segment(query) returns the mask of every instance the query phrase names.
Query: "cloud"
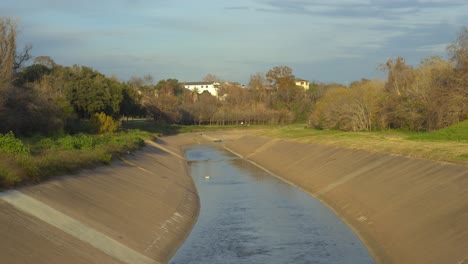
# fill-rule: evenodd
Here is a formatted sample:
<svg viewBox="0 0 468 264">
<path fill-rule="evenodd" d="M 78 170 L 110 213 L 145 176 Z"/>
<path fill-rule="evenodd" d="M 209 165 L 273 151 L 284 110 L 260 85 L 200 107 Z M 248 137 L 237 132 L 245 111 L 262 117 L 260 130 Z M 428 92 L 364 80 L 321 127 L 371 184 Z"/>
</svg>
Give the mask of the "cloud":
<svg viewBox="0 0 468 264">
<path fill-rule="evenodd" d="M 230 10 L 250 10 L 250 7 L 246 6 L 228 6 L 230 7 L 226 7 L 223 9 Z"/>
<path fill-rule="evenodd" d="M 318 15 L 327 16 L 349 18 L 357 18 L 368 17 L 390 19 L 397 19 L 407 14 L 414 14 L 432 9 L 444 9 L 468 7 L 468 2 L 459 0 L 428 1 L 420 0 L 379 0 L 363 1 L 341 0 L 334 1 L 316 0 L 305 1 L 303 0 L 291 0 L 287 1 L 279 0 L 256 0 L 263 6 L 255 9 L 258 11 L 284 14 L 289 13 L 316 16 Z"/>
</svg>

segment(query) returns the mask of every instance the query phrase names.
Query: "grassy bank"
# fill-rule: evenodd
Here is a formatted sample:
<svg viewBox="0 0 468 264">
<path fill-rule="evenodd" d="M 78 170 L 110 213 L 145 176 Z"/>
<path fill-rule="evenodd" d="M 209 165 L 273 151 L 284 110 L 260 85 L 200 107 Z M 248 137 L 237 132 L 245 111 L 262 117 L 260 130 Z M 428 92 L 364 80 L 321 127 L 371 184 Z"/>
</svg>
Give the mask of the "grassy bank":
<svg viewBox="0 0 468 264">
<path fill-rule="evenodd" d="M 214 125 L 196 126 L 182 126 L 178 125 L 156 126 L 154 123 L 145 121 L 134 121 L 126 124 L 127 128 L 139 129 L 155 133 L 159 133 L 165 135 L 181 133 L 214 131 L 233 130 L 243 130 L 260 135 L 299 141 L 309 143 L 314 143 L 338 146 L 375 152 L 383 152 L 412 157 L 420 158 L 464 164 L 468 164 L 468 120 L 453 126 L 436 131 L 430 132 L 417 132 L 394 130 L 377 131 L 367 132 L 348 132 L 333 130 L 321 130 L 306 128 L 305 124 L 283 125 L 284 126 L 258 125 L 218 126 Z"/>
<path fill-rule="evenodd" d="M 123 122 L 123 126 L 128 129 L 135 129 L 152 133 L 156 133 L 162 135 L 173 135 L 181 133 L 191 133 L 213 131 L 242 130 L 253 130 L 264 129 L 279 128 L 282 126 L 276 125 L 275 126 L 269 125 L 164 125 L 156 124 L 149 120 L 132 120 Z"/>
<path fill-rule="evenodd" d="M 142 121 L 133 121 L 124 123 L 125 130 L 109 135 L 96 135 L 80 134 L 72 136 L 69 135 L 51 138 L 38 137 L 24 138 L 14 143 L 2 143 L 0 153 L 0 188 L 6 188 L 23 184 L 39 182 L 54 176 L 72 173 L 84 168 L 90 168 L 104 164 L 109 164 L 112 159 L 140 148 L 144 145 L 144 140 L 160 135 L 169 135 L 183 133 L 231 130 L 245 130 L 258 135 L 294 140 L 302 142 L 332 145 L 375 152 L 383 152 L 412 157 L 464 164 L 468 164 L 468 120 L 456 125 L 433 132 L 421 133 L 401 131 L 348 132 L 329 130 L 318 130 L 306 128 L 303 124 L 280 126 L 200 126 L 156 125 L 152 122 Z"/>
<path fill-rule="evenodd" d="M 7 135 L 3 135 L 0 139 L 2 146 L 0 146 L 0 188 L 6 188 L 16 186 L 21 184 L 36 183 L 54 176 L 75 172 L 81 169 L 93 167 L 104 164 L 109 164 L 112 159 L 131 152 L 144 146 L 144 139 L 152 138 L 154 135 L 150 133 L 137 130 L 128 130 L 106 135 L 91 135 L 87 134 L 67 135 L 53 138 L 35 137 L 16 139 L 13 134 Z"/>
<path fill-rule="evenodd" d="M 348 132 L 329 130 L 318 130 L 305 128 L 304 125 L 294 125 L 262 130 L 256 133 L 260 135 L 281 138 L 285 138 L 302 142 L 333 145 L 376 152 L 383 152 L 412 157 L 420 158 L 464 164 L 468 164 L 468 120 L 456 125 L 436 131 L 423 133 L 390 130 L 386 131 L 360 132 Z"/>
</svg>

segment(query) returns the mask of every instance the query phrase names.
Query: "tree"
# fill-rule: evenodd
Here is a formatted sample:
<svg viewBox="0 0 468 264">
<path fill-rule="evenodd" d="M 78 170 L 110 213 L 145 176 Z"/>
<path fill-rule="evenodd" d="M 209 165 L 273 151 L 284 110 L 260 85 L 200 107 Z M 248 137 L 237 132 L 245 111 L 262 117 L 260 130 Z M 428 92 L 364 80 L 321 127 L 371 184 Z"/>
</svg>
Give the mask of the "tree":
<svg viewBox="0 0 468 264">
<path fill-rule="evenodd" d="M 455 64 L 456 69 L 463 71 L 464 71 L 465 74 L 468 74 L 468 28 L 464 27 L 459 34 L 456 40 L 450 45 L 449 45 L 447 49 L 449 54 L 451 57 L 452 62 L 456 63 Z"/>
<path fill-rule="evenodd" d="M 250 81 L 249 79 L 248 87 L 251 89 L 255 89 L 259 90 L 265 87 L 266 85 L 266 80 L 264 76 L 264 74 L 260 72 L 250 76 Z"/>
<path fill-rule="evenodd" d="M 123 85 L 122 90 L 122 101 L 120 105 L 120 114 L 127 117 L 135 117 L 144 116 L 145 112 L 142 106 L 142 97 L 138 92 L 137 90 L 132 87 L 128 85 Z"/>
<path fill-rule="evenodd" d="M 309 121 L 309 125 L 313 126 L 317 128 L 334 129 L 349 131 L 367 131 L 380 128 L 381 123 L 379 119 L 380 100 L 382 100 L 384 83 L 380 81 L 364 80 L 360 82 L 353 82 L 350 89 L 342 87 L 329 90 L 325 94 L 317 104 L 316 108 Z"/>
<path fill-rule="evenodd" d="M 291 67 L 283 66 L 277 66 L 267 72 L 266 77 L 267 81 L 276 88 L 275 100 L 272 102 L 277 110 L 281 110 L 285 108 L 289 111 L 293 111 L 296 112 L 297 108 L 296 102 L 300 101 L 305 91 L 301 88 L 298 88 L 295 84 L 295 77 L 292 73 Z"/>
<path fill-rule="evenodd" d="M 412 67 L 408 66 L 405 61 L 403 57 L 397 57 L 396 60 L 390 59 L 387 62 L 384 67 L 384 70 L 388 71 L 388 79 L 385 88 L 387 92 L 395 93 L 400 96 L 402 90 L 406 89 L 411 85 L 414 80 L 413 70 Z"/>
<path fill-rule="evenodd" d="M 169 92 L 174 94 L 177 95 L 177 96 L 182 94 L 185 88 L 177 79 L 168 79 L 164 80 L 160 80 L 156 85 L 156 90 L 165 93 Z"/>
<path fill-rule="evenodd" d="M 285 89 L 293 87 L 295 87 L 295 77 L 292 73 L 292 69 L 286 66 L 275 66 L 275 67 L 269 70 L 266 74 L 266 78 L 269 83 L 274 86 L 278 89 Z"/>
<path fill-rule="evenodd" d="M 9 18 L 0 18 L 0 85 L 11 81 L 13 76 L 16 56 L 16 22 L 15 22 Z"/>
<path fill-rule="evenodd" d="M 35 58 L 33 62 L 34 65 L 41 65 L 49 69 L 53 69 L 56 65 L 55 61 L 50 57 L 48 56 L 39 56 Z"/>
<path fill-rule="evenodd" d="M 119 116 L 120 105 L 123 99 L 122 88 L 122 84 L 116 80 L 108 77 L 88 67 L 75 65 L 75 66 L 66 69 L 67 80 L 64 85 L 65 86 L 66 96 L 80 118 L 89 118 L 95 113 L 103 112 L 107 115 L 112 116 L 115 118 Z"/>
<path fill-rule="evenodd" d="M 17 74 L 17 79 L 15 80 L 15 84 L 18 85 L 22 85 L 26 83 L 31 83 L 39 80 L 45 75 L 47 75 L 51 73 L 51 69 L 50 69 L 43 65 L 39 64 L 33 64 L 33 65 L 23 68 L 22 71 Z"/>
<path fill-rule="evenodd" d="M 215 82 L 222 83 L 223 81 L 223 79 L 213 74 L 207 74 L 202 80 L 205 82 Z"/>
<path fill-rule="evenodd" d="M 144 77 L 134 76 L 130 77 L 129 81 L 128 82 L 129 84 L 138 89 L 140 89 L 146 86 L 152 85 L 154 80 L 153 77 L 151 75 L 147 74 L 147 75 L 142 76 Z"/>
</svg>

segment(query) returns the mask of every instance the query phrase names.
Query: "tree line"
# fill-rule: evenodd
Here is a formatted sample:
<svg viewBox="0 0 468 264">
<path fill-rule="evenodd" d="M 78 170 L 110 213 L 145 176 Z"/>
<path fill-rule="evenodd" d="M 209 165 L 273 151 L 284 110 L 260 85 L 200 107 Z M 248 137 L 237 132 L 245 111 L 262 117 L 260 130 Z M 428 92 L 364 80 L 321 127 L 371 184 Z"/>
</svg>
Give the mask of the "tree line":
<svg viewBox="0 0 468 264">
<path fill-rule="evenodd" d="M 419 65 L 415 67 L 408 65 L 402 57 L 388 60 L 382 67 L 388 74 L 387 81 L 363 80 L 351 83 L 350 88 L 341 88 L 328 91 L 317 104 L 314 111 L 309 120 L 309 125 L 319 128 L 326 128 L 350 131 L 363 131 L 381 129 L 400 129 L 416 131 L 431 131 L 455 124 L 468 118 L 468 29 L 464 28 L 454 42 L 447 47 L 450 60 L 445 60 L 438 56 L 433 56 L 423 59 Z"/>
<path fill-rule="evenodd" d="M 468 32 L 466 28 L 448 48 L 450 59 L 446 60 L 439 57 L 426 58 L 416 67 L 408 66 L 402 58 L 390 59 L 382 68 L 389 74 L 386 81 L 364 79 L 352 83 L 347 87 L 340 84 L 312 82 L 308 90 L 294 84 L 296 79 L 290 67 L 280 65 L 271 69 L 265 74 L 259 73 L 251 75 L 246 89 L 235 83 L 225 82 L 214 74 L 208 74 L 203 80 L 221 82 L 217 98 L 206 92 L 200 94 L 184 88 L 184 84 L 175 79 L 160 80 L 155 85 L 152 76 L 133 77 L 126 81 L 107 76 L 89 67 L 76 65 L 64 66 L 56 64 L 49 56 L 37 56 L 29 66 L 24 65 L 30 58 L 31 46 L 26 46 L 20 53 L 16 46 L 16 22 L 7 18 L 0 18 L 0 133 L 11 131 L 18 134 L 73 132 L 81 120 L 97 118 L 116 121 L 131 117 L 149 117 L 157 123 L 182 124 L 215 124 L 220 125 L 241 124 L 285 124 L 295 122 L 307 122 L 310 127 L 358 131 L 392 128 L 415 130 L 433 130 L 459 122 L 467 118 L 468 84 Z"/>
</svg>

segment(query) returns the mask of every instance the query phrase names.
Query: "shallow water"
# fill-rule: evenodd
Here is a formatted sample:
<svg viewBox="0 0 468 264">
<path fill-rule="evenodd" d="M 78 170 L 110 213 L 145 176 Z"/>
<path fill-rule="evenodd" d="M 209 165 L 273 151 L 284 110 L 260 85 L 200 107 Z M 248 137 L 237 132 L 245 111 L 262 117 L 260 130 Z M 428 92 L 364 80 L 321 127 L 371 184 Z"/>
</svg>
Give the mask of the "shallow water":
<svg viewBox="0 0 468 264">
<path fill-rule="evenodd" d="M 211 146 L 194 146 L 186 151 L 186 157 L 189 162 L 189 171 L 195 182 L 201 199 L 201 208 L 198 220 L 189 237 L 169 263 L 175 264 L 184 263 L 301 263 L 374 263 L 367 250 L 352 230 L 337 217 L 332 211 L 317 200 L 304 192 L 283 182 L 248 162 L 235 156 L 224 149 Z"/>
</svg>

